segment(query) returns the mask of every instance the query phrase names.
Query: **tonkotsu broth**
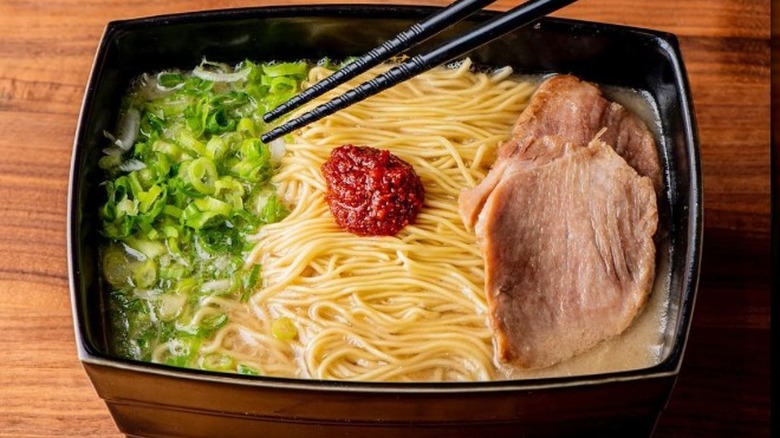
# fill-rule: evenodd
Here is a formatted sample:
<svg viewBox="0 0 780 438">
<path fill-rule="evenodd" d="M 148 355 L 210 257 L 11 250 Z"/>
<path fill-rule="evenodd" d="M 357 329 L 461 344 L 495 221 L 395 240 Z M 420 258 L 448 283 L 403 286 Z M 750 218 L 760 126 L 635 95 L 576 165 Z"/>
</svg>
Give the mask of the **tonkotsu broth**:
<svg viewBox="0 0 780 438">
<path fill-rule="evenodd" d="M 476 72 L 467 61 L 444 68 L 437 68 L 309 126 L 271 146 L 278 152 L 284 146 L 280 167 L 270 182 L 291 213 L 280 222 L 262 225 L 255 236 L 246 235 L 255 248 L 244 256 L 244 273 L 259 269 L 258 286 L 243 294 L 192 292 L 198 301 L 187 322 L 216 321 L 211 332 L 198 340 L 192 357 L 185 362 L 170 361 L 187 346 L 175 340 L 158 344 L 147 360 L 209 370 L 299 378 L 382 381 L 465 381 L 577 375 L 643 368 L 660 362 L 669 292 L 668 243 L 662 238 L 657 249 L 656 283 L 645 309 L 624 334 L 558 365 L 538 370 L 516 370 L 497 364 L 483 286 L 484 267 L 474 234 L 466 231 L 457 212 L 457 195 L 463 188 L 472 187 L 484 177 L 493 162 L 496 148 L 506 137 L 541 77 L 513 76 L 508 69 Z M 414 166 L 425 186 L 426 200 L 417 221 L 393 237 L 356 237 L 337 228 L 323 200 L 325 187 L 319 168 L 331 149 L 344 144 L 366 145 L 389 150 Z M 610 88 L 608 95 L 641 116 L 660 140 L 657 106 L 639 92 Z M 163 302 L 145 306 L 151 317 L 180 296 L 163 289 L 133 293 L 136 298 Z M 310 83 L 330 73 L 318 66 L 309 72 Z M 197 286 L 202 289 L 219 286 L 216 280 Z M 306 110 L 332 96 L 328 94 L 300 111 Z M 338 88 L 342 91 L 364 77 Z"/>
</svg>

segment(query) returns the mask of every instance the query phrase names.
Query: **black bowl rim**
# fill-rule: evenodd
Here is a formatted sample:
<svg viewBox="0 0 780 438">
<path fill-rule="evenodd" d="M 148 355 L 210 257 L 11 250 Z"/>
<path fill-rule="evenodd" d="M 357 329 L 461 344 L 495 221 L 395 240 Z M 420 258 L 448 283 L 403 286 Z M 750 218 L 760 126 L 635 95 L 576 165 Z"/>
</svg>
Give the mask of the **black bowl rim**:
<svg viewBox="0 0 780 438">
<path fill-rule="evenodd" d="M 76 255 L 77 213 L 75 204 L 80 145 L 86 138 L 84 124 L 99 76 L 99 67 L 104 60 L 109 42 L 124 32 L 149 27 L 222 20 L 297 17 L 363 17 L 421 18 L 441 8 L 433 6 L 417 6 L 386 4 L 324 4 L 316 5 L 267 6 L 185 12 L 111 21 L 107 23 L 96 52 L 79 114 L 73 146 L 67 200 L 67 254 L 70 296 L 78 356 L 84 366 L 95 365 L 188 380 L 208 381 L 236 385 L 283 389 L 385 393 L 434 393 L 534 391 L 544 389 L 677 377 L 688 339 L 698 285 L 703 231 L 703 209 L 701 167 L 697 129 L 689 82 L 676 36 L 671 33 L 636 27 L 572 19 L 544 17 L 539 24 L 553 24 L 590 29 L 600 32 L 643 34 L 654 40 L 669 56 L 675 79 L 675 85 L 680 91 L 680 109 L 683 120 L 684 140 L 690 162 L 690 181 L 688 233 L 692 238 L 687 249 L 683 286 L 682 316 L 674 337 L 677 341 L 664 361 L 654 366 L 632 370 L 577 376 L 471 382 L 371 382 L 284 378 L 264 376 L 249 376 L 175 367 L 112 357 L 93 350 L 85 339 L 86 316 L 82 314 L 81 298 L 78 292 L 79 273 L 75 264 Z M 475 14 L 471 18 L 485 19 L 496 15 L 497 11 L 483 11 Z"/>
</svg>

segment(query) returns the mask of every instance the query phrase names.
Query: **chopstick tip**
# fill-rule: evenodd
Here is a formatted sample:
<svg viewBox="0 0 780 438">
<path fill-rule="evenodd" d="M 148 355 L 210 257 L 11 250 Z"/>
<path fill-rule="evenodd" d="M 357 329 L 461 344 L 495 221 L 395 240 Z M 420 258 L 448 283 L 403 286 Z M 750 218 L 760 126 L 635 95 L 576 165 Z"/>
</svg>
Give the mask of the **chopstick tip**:
<svg viewBox="0 0 780 438">
<path fill-rule="evenodd" d="M 262 120 L 267 123 L 272 121 L 276 119 L 278 116 L 275 109 L 267 112 L 262 116 Z"/>
<path fill-rule="evenodd" d="M 274 132 L 277 130 L 272 130 L 265 133 L 260 136 L 260 138 L 261 142 L 267 144 L 279 138 L 279 137 L 284 134 L 278 132 Z"/>
</svg>

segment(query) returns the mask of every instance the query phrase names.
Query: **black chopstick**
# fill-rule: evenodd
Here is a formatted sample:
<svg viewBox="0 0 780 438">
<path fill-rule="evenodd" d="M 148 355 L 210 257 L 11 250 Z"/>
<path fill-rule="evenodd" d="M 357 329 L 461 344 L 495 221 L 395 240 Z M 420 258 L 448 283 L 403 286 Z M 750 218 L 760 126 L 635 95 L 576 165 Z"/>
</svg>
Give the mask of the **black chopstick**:
<svg viewBox="0 0 780 438">
<path fill-rule="evenodd" d="M 319 96 L 354 77 L 387 60 L 407 49 L 426 40 L 451 25 L 463 19 L 497 0 L 458 0 L 453 3 L 412 26 L 359 58 L 354 60 L 337 71 L 265 114 L 262 120 L 269 122 Z"/>
<path fill-rule="evenodd" d="M 391 87 L 425 71 L 447 62 L 495 39 L 511 31 L 526 25 L 577 0 L 530 0 L 494 18 L 425 54 L 418 55 L 378 76 L 371 79 L 302 115 L 283 124 L 261 135 L 261 141 L 268 143 L 284 135 Z"/>
</svg>

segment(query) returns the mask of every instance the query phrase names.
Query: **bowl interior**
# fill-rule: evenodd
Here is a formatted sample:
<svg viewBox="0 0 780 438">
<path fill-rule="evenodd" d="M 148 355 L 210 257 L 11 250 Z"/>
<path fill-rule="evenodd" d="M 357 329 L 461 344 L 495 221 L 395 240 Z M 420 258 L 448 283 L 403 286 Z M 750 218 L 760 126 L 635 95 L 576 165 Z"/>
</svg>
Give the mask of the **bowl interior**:
<svg viewBox="0 0 780 438">
<path fill-rule="evenodd" d="M 364 53 L 434 11 L 424 7 L 365 6 L 241 9 L 149 18 L 109 23 L 101 43 L 85 98 L 74 147 L 69 204 L 69 249 L 72 298 L 81 360 L 152 369 L 155 365 L 135 364 L 109 355 L 105 305 L 106 293 L 99 280 L 97 250 L 100 240 L 98 211 L 102 171 L 96 166 L 105 142 L 102 132 L 114 127 L 120 100 L 132 79 L 141 73 L 171 68 L 193 68 L 203 57 L 233 64 L 248 58 L 256 60 L 342 59 Z M 537 74 L 555 72 L 572 73 L 592 82 L 644 90 L 657 104 L 661 122 L 660 140 L 666 176 L 666 190 L 658 211 L 668 230 L 669 248 L 662 256 L 668 267 L 670 295 L 667 330 L 662 363 L 648 369 L 587 378 L 641 377 L 657 373 L 677 373 L 687 336 L 697 281 L 701 232 L 701 188 L 697 140 L 687 81 L 675 38 L 668 34 L 616 26 L 557 19 L 546 19 L 518 30 L 468 54 L 477 64 L 491 66 L 509 65 L 521 73 Z M 420 53 L 492 16 L 487 12 L 476 15 L 412 50 Z M 194 376 L 205 375 L 186 370 L 169 370 L 173 373 Z M 574 378 L 544 379 L 550 383 L 578 381 Z"/>
</svg>

